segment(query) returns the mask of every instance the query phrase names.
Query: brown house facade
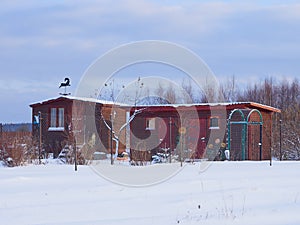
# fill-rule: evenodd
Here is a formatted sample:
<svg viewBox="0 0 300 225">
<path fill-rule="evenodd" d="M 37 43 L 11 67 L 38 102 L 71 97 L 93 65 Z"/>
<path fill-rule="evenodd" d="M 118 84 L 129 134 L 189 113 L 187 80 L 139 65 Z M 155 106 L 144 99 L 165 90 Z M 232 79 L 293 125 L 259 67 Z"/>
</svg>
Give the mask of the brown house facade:
<svg viewBox="0 0 300 225">
<path fill-rule="evenodd" d="M 116 146 L 118 145 L 118 154 L 125 151 L 130 152 L 132 160 L 144 160 L 151 161 L 152 155 L 162 150 L 166 150 L 173 156 L 179 156 L 183 158 L 204 159 L 213 160 L 220 157 L 220 150 L 229 150 L 231 160 L 261 160 L 270 159 L 272 142 L 272 114 L 281 111 L 272 107 L 252 102 L 236 103 L 193 104 L 185 105 L 162 105 L 133 107 L 122 105 L 118 105 L 106 101 L 68 96 L 63 96 L 56 98 L 32 104 L 33 138 L 38 141 L 40 129 L 44 151 L 53 153 L 56 158 L 65 144 L 74 144 L 75 140 L 77 146 L 87 146 L 94 151 L 109 153 L 116 153 Z M 111 136 L 111 119 L 113 124 L 115 135 Z M 118 135 L 118 142 L 114 139 Z M 135 115 L 136 110 L 140 112 Z M 130 123 L 126 124 L 129 119 Z"/>
<path fill-rule="evenodd" d="M 209 160 L 220 159 L 220 150 L 229 150 L 231 160 L 263 160 L 270 159 L 271 155 L 272 137 L 272 117 L 273 113 L 280 112 L 278 109 L 257 103 L 248 102 L 242 103 L 199 104 L 183 105 L 148 106 L 141 112 L 131 124 L 132 137 L 131 138 L 131 148 L 139 150 L 154 151 L 161 149 L 167 149 L 171 150 L 172 154 L 179 155 L 184 158 L 202 159 L 204 158 Z"/>
<path fill-rule="evenodd" d="M 111 126 L 110 117 L 113 108 L 119 119 L 114 122 L 114 126 L 117 127 L 124 123 L 125 114 L 121 108 L 117 108 L 113 103 L 90 98 L 81 98 L 69 96 L 63 96 L 56 98 L 47 100 L 29 105 L 32 109 L 33 139 L 38 142 L 41 132 L 41 140 L 43 144 L 43 149 L 48 153 L 52 153 L 56 158 L 65 145 L 74 145 L 75 141 L 78 147 L 88 146 L 94 151 L 107 152 L 110 148 L 110 131 L 109 127 Z M 119 148 L 124 149 L 122 145 Z"/>
</svg>

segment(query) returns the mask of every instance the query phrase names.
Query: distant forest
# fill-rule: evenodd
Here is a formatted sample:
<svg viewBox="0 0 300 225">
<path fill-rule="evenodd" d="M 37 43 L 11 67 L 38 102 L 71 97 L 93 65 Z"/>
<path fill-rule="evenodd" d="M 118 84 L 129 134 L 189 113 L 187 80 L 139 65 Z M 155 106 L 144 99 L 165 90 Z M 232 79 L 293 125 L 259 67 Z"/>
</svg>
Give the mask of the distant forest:
<svg viewBox="0 0 300 225">
<path fill-rule="evenodd" d="M 260 82 L 250 84 L 245 88 L 238 87 L 234 76 L 219 86 L 223 102 L 255 102 L 271 106 L 281 110 L 281 114 L 275 114 L 273 120 L 273 156 L 280 158 L 280 128 L 281 130 L 281 155 L 282 159 L 289 159 L 300 160 L 300 87 L 299 80 L 295 79 L 291 81 L 284 79 L 276 81 L 272 78 L 268 78 Z M 215 93 L 208 87 L 206 91 L 206 95 L 202 94 L 193 99 L 196 102 L 207 102 L 207 95 L 214 95 Z M 217 102 L 220 98 L 210 96 L 210 99 L 216 99 Z M 190 91 L 190 85 L 186 85 L 186 90 Z"/>
<path fill-rule="evenodd" d="M 279 157 L 280 141 L 280 126 L 281 124 L 282 136 L 282 157 L 285 159 L 300 159 L 300 87 L 299 80 L 296 79 L 290 82 L 286 81 L 288 80 L 275 81 L 271 78 L 263 80 L 263 82 L 250 85 L 244 90 L 236 90 L 236 94 L 235 92 L 233 101 L 252 101 L 272 106 L 281 109 L 281 114 L 276 114 L 274 119 L 273 128 L 273 136 L 274 140 L 273 142 L 274 146 L 273 147 L 274 151 L 276 157 Z"/>
<path fill-rule="evenodd" d="M 20 132 L 24 131 L 31 132 L 32 130 L 32 124 L 30 123 L 3 123 L 5 124 L 0 124 L 0 131 L 5 132 Z"/>
</svg>

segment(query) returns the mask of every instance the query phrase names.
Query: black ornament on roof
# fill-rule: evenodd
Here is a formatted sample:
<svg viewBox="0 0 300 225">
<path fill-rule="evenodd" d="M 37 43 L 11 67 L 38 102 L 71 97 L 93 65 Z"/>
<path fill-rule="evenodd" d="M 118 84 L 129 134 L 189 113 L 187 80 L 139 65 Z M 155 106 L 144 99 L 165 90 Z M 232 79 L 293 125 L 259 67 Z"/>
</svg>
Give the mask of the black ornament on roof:
<svg viewBox="0 0 300 225">
<path fill-rule="evenodd" d="M 71 86 L 70 81 L 70 79 L 69 78 L 65 78 L 64 81 L 66 82 L 61 83 L 59 87 L 59 88 L 64 87 L 64 93 L 58 93 L 61 95 L 66 96 L 71 94 L 72 93 L 67 93 L 67 90 L 66 90 L 68 86 Z"/>
</svg>

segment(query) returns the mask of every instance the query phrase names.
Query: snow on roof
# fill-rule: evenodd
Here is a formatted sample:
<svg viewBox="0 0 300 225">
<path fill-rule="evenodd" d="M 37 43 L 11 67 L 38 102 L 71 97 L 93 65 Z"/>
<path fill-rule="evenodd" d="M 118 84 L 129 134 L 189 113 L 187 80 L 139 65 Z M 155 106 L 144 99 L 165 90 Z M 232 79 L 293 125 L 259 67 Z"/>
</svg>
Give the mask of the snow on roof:
<svg viewBox="0 0 300 225">
<path fill-rule="evenodd" d="M 103 104 L 113 105 L 114 104 L 119 104 L 117 103 L 112 101 L 102 100 L 103 99 L 90 98 L 84 97 L 72 96 L 68 95 L 70 96 L 63 96 L 65 97 L 72 100 L 78 100 L 80 101 L 91 102 Z"/>
<path fill-rule="evenodd" d="M 121 103 L 110 101 L 100 99 L 92 98 L 83 97 L 73 96 L 67 95 L 69 96 L 60 96 L 53 98 L 47 99 L 37 102 L 30 104 L 30 106 L 33 106 L 39 104 L 44 104 L 49 102 L 54 101 L 61 99 L 66 99 L 82 101 L 87 102 L 98 103 L 108 105 L 120 105 L 124 106 L 126 105 Z"/>
<path fill-rule="evenodd" d="M 169 104 L 153 105 L 149 105 L 143 104 L 135 106 L 138 107 L 171 107 L 175 108 L 180 107 L 187 107 L 206 106 L 213 107 L 220 106 L 224 106 L 243 105 L 247 105 L 258 108 L 263 109 L 270 111 L 277 112 L 282 112 L 279 109 L 266 105 L 254 102 L 224 102 L 222 103 L 193 103 L 187 104 L 183 103 L 179 104 Z M 116 102 L 99 99 L 93 98 L 80 97 L 76 96 L 72 96 L 68 95 L 70 96 L 59 96 L 55 98 L 48 99 L 38 102 L 30 104 L 31 107 L 38 104 L 44 104 L 52 101 L 56 101 L 56 100 L 65 98 L 66 99 L 88 102 L 98 103 L 106 105 L 117 105 L 126 107 L 130 107 L 130 105 L 123 103 Z"/>
<path fill-rule="evenodd" d="M 249 102 L 249 104 L 256 107 L 265 109 L 271 111 L 281 113 L 281 110 L 277 108 L 270 106 L 254 102 Z"/>
<path fill-rule="evenodd" d="M 276 108 L 259 103 L 253 102 L 220 102 L 218 103 L 196 103 L 184 104 L 186 103 L 178 104 L 170 104 L 152 105 L 139 105 L 136 107 L 175 107 L 173 108 L 182 107 L 188 107 L 205 106 L 213 107 L 220 106 L 226 106 L 243 105 L 247 105 L 270 111 L 276 112 L 280 112 L 282 111 Z"/>
</svg>

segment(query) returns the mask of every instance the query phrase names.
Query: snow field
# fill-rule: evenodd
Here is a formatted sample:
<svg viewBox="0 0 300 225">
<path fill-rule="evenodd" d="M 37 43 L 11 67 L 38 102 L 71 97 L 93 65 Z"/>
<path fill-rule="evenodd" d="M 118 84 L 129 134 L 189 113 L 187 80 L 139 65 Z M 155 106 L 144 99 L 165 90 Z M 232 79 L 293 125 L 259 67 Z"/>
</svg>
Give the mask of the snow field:
<svg viewBox="0 0 300 225">
<path fill-rule="evenodd" d="M 152 186 L 142 187 L 130 187 L 114 184 L 97 175 L 89 166 L 79 166 L 77 173 L 73 166 L 49 164 L 10 168 L 0 167 L 0 224 L 7 225 L 33 224 L 46 225 L 61 224 L 72 225 L 95 224 L 107 224 L 111 225 L 120 224 L 130 225 L 139 224 L 231 224 L 296 225 L 300 224 L 300 162 L 276 162 L 270 167 L 267 161 L 261 162 L 213 162 L 207 170 L 201 172 L 199 163 L 193 164 L 186 164 L 182 171 L 167 181 Z"/>
</svg>

